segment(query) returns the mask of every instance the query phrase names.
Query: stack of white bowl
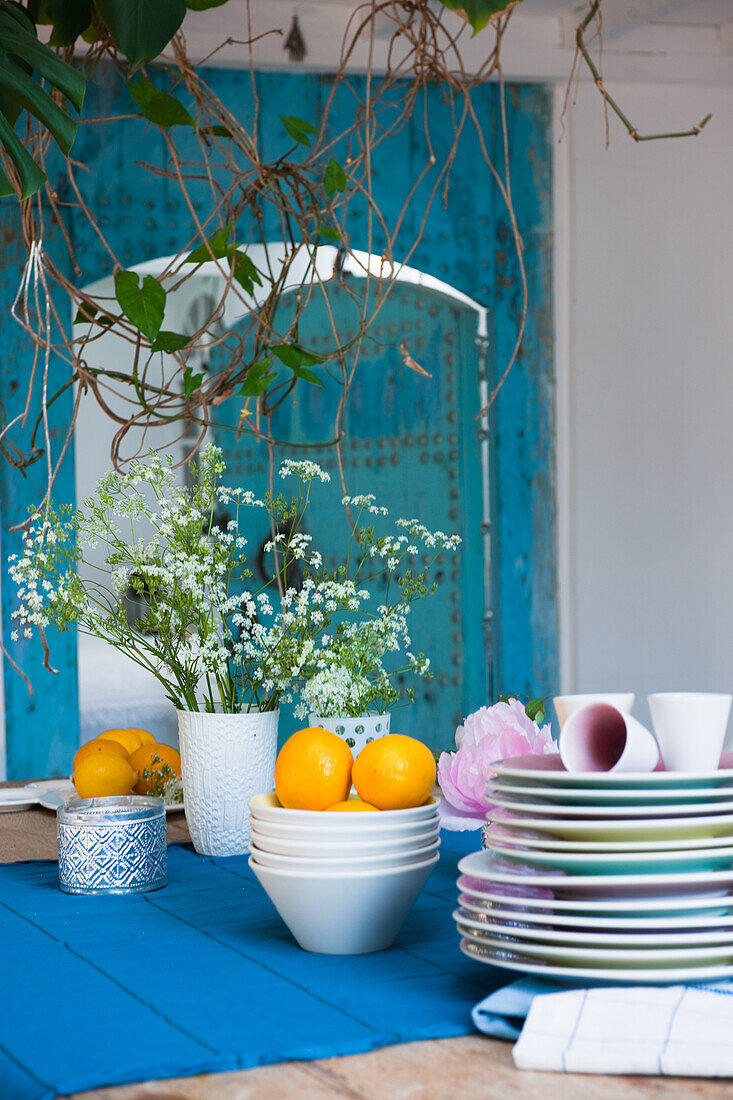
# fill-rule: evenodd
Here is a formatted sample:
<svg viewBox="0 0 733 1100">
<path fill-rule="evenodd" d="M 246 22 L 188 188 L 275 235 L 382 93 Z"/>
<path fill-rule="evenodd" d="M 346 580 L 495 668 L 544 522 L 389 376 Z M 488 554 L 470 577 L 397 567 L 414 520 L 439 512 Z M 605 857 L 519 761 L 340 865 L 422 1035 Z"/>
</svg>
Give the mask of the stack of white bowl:
<svg viewBox="0 0 733 1100">
<path fill-rule="evenodd" d="M 251 822 L 250 866 L 299 945 L 306 950 L 334 954 L 360 954 L 390 947 L 439 856 L 439 815 L 435 798 L 416 808 L 373 812 L 304 811 L 283 808 L 273 793 L 259 795 L 250 800 Z"/>
</svg>

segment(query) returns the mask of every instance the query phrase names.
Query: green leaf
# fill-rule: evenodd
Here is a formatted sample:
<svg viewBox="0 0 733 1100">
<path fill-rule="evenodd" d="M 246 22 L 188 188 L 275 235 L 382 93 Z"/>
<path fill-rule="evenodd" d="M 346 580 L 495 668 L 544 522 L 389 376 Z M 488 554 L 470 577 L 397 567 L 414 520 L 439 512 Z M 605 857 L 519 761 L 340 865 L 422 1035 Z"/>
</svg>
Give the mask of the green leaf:
<svg viewBox="0 0 733 1100">
<path fill-rule="evenodd" d="M 76 124 L 70 117 L 13 58 L 0 49 L 0 87 L 22 106 L 42 122 L 52 135 L 63 152 L 68 155 L 75 138 L 77 130 Z"/>
<path fill-rule="evenodd" d="M 323 180 L 324 188 L 329 199 L 333 199 L 336 193 L 345 191 L 347 184 L 347 179 L 345 171 L 342 167 L 335 159 L 331 158 L 327 165 Z"/>
<path fill-rule="evenodd" d="M 74 44 L 77 38 L 88 28 L 92 21 L 92 11 L 91 0 L 44 0 L 43 6 L 46 14 L 53 26 L 53 32 L 48 44 L 56 47 L 65 46 Z"/>
<path fill-rule="evenodd" d="M 184 369 L 184 396 L 187 399 L 200 387 L 205 376 L 203 373 L 194 374 L 192 368 L 188 367 Z"/>
<path fill-rule="evenodd" d="M 138 273 L 123 270 L 115 275 L 115 294 L 121 309 L 130 322 L 150 341 L 154 341 L 160 330 L 164 315 L 166 300 L 166 292 L 162 285 L 151 275 L 145 275 L 140 286 Z"/>
<path fill-rule="evenodd" d="M 270 372 L 271 356 L 266 359 L 255 363 L 249 367 L 245 381 L 238 393 L 239 396 L 259 396 L 266 392 L 270 384 L 276 377 L 276 373 Z"/>
<path fill-rule="evenodd" d="M 297 368 L 292 368 L 294 375 L 298 378 L 317 385 L 323 389 L 323 381 L 310 370 L 304 367 L 299 367 Z"/>
<path fill-rule="evenodd" d="M 308 122 L 296 116 L 280 116 L 282 122 L 287 132 L 297 143 L 307 147 L 312 146 L 308 134 L 316 134 L 318 129 Z"/>
<path fill-rule="evenodd" d="M 258 270 L 250 258 L 244 253 L 238 251 L 233 254 L 233 260 L 232 273 L 235 280 L 241 285 L 245 292 L 251 295 L 254 293 L 254 283 L 262 287 L 262 282 Z"/>
<path fill-rule="evenodd" d="M 88 304 L 83 302 L 80 306 L 72 323 L 73 325 L 85 323 L 91 323 L 94 319 L 97 313 L 97 308 Z"/>
<path fill-rule="evenodd" d="M 221 6 L 227 2 L 227 0 L 186 0 L 186 5 L 189 10 L 202 11 Z"/>
<path fill-rule="evenodd" d="M 108 0 L 95 0 L 96 11 L 109 31 L 116 45 L 125 55 L 133 67 L 144 59 L 151 60 L 158 56 L 181 26 L 186 13 L 186 0 Z"/>
<path fill-rule="evenodd" d="M 312 354 L 296 344 L 283 344 L 271 347 L 271 352 L 287 367 L 294 371 L 302 367 L 318 365 L 322 364 L 322 359 L 317 356 Z"/>
<path fill-rule="evenodd" d="M 44 78 L 70 100 L 77 110 L 81 110 L 87 81 L 80 71 L 68 65 L 46 46 L 38 41 L 33 34 L 23 31 L 17 22 L 7 15 L 9 5 L 5 4 L 0 9 L 0 48 L 7 53 L 23 60 L 34 70 L 38 76 Z"/>
<path fill-rule="evenodd" d="M 464 12 L 475 34 L 487 26 L 493 16 L 505 12 L 516 0 L 439 0 L 444 6 L 452 10 Z"/>
<path fill-rule="evenodd" d="M 25 199 L 36 193 L 46 181 L 46 175 L 33 159 L 4 116 L 0 115 L 0 141 L 16 167 L 21 181 L 21 198 Z"/>
<path fill-rule="evenodd" d="M 312 233 L 313 237 L 318 236 L 325 239 L 336 240 L 340 240 L 342 237 L 342 232 L 336 228 L 321 222 Z"/>
<path fill-rule="evenodd" d="M 530 720 L 534 721 L 541 725 L 546 719 L 545 705 L 546 699 L 542 698 L 529 699 L 525 704 L 525 711 Z"/>
<path fill-rule="evenodd" d="M 178 125 L 196 126 L 195 120 L 182 103 L 172 95 L 155 87 L 144 77 L 140 77 L 133 83 L 128 83 L 127 87 L 131 96 L 140 109 L 144 117 L 156 124 L 167 128 Z"/>
<path fill-rule="evenodd" d="M 160 330 L 152 345 L 151 352 L 174 352 L 180 350 L 190 343 L 191 336 L 167 330 Z"/>
<path fill-rule="evenodd" d="M 238 247 L 236 243 L 228 241 L 232 231 L 232 224 L 230 223 L 213 233 L 206 244 L 201 244 L 189 253 L 184 262 L 191 263 L 203 263 L 214 258 L 218 259 L 227 257 L 233 254 Z"/>
</svg>

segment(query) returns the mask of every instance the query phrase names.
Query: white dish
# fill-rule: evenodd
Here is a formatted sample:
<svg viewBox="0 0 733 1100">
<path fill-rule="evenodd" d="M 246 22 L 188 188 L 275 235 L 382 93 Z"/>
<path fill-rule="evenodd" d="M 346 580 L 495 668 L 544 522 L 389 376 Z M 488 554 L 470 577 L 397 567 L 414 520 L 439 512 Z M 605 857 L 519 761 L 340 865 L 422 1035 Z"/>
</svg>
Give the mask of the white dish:
<svg viewBox="0 0 733 1100">
<path fill-rule="evenodd" d="M 733 869 L 707 871 L 669 872 L 649 874 L 613 874 L 569 875 L 520 869 L 505 864 L 492 853 L 479 851 L 462 858 L 457 865 L 461 874 L 477 879 L 528 890 L 544 890 L 570 897 L 588 896 L 597 898 L 624 897 L 627 902 L 651 895 L 681 895 L 727 888 L 733 884 Z"/>
<path fill-rule="evenodd" d="M 26 788 L 37 789 L 41 793 L 36 801 L 44 808 L 55 811 L 66 802 L 78 796 L 72 781 L 65 779 L 53 779 L 49 780 L 35 781 L 25 784 Z M 166 814 L 181 812 L 186 808 L 183 803 L 166 805 Z"/>
<path fill-rule="evenodd" d="M 295 868 L 314 871 L 347 872 L 354 870 L 367 870 L 402 866 L 423 861 L 433 855 L 440 846 L 440 837 L 419 848 L 410 848 L 402 852 L 358 856 L 336 857 L 323 857 L 278 854 L 263 850 L 253 842 L 250 846 L 250 854 L 258 863 L 275 868 Z"/>
<path fill-rule="evenodd" d="M 441 826 L 437 810 L 434 817 L 415 822 L 379 824 L 372 826 L 368 823 L 382 814 L 364 813 L 323 813 L 324 822 L 315 824 L 274 822 L 256 817 L 251 818 L 253 825 L 264 835 L 275 838 L 299 840 L 312 839 L 317 842 L 355 840 L 361 841 L 408 840 L 428 830 L 435 830 Z"/>
<path fill-rule="evenodd" d="M 706 837 L 664 840 L 660 839 L 607 841 L 598 840 L 584 841 L 563 840 L 550 835 L 528 836 L 509 830 L 497 825 L 491 828 L 489 835 L 496 846 L 529 849 L 543 852 L 589 854 L 613 853 L 666 852 L 670 851 L 683 852 L 692 849 L 716 849 L 733 845 L 733 836 Z"/>
<path fill-rule="evenodd" d="M 376 839 L 297 840 L 272 837 L 260 830 L 256 825 L 252 823 L 251 838 L 258 848 L 267 852 L 290 856 L 345 858 L 411 852 L 435 841 L 440 835 L 438 827 L 416 833 L 412 837 Z"/>
<path fill-rule="evenodd" d="M 724 869 L 733 869 L 733 846 L 729 845 L 719 848 L 695 848 L 684 850 L 600 853 L 596 852 L 578 853 L 540 851 L 502 842 L 490 836 L 486 847 L 503 860 L 531 868 L 555 869 L 571 874 L 607 875 L 628 874 L 655 874 L 660 871 L 680 871 Z"/>
<path fill-rule="evenodd" d="M 674 789 L 639 786 L 631 790 L 610 788 L 578 788 L 558 786 L 553 787 L 510 783 L 496 780 L 487 782 L 487 791 L 491 801 L 495 795 L 517 801 L 538 801 L 544 804 L 558 802 L 569 805 L 590 806 L 643 806 L 650 803 L 674 806 L 690 802 L 720 801 L 731 800 L 733 792 L 732 788 L 715 786 L 679 788 Z"/>
<path fill-rule="evenodd" d="M 547 785 L 582 787 L 630 788 L 637 787 L 733 786 L 733 752 L 722 753 L 719 769 L 694 772 L 670 772 L 662 769 L 651 772 L 630 773 L 610 772 L 566 772 L 558 754 L 534 755 L 506 759 L 491 765 L 491 770 L 504 778 Z"/>
<path fill-rule="evenodd" d="M 299 826 L 317 824 L 328 827 L 329 819 L 334 818 L 339 819 L 335 824 L 342 829 L 350 827 L 357 831 L 361 826 L 361 818 L 368 818 L 367 824 L 371 828 L 378 827 L 375 818 L 379 818 L 379 826 L 389 828 L 394 824 L 421 822 L 429 822 L 438 818 L 437 800 L 433 797 L 421 806 L 405 809 L 352 814 L 288 809 L 281 807 L 274 792 L 254 796 L 249 803 L 251 818 L 255 821 L 281 822 Z M 341 820 L 348 817 L 348 822 Z"/>
<path fill-rule="evenodd" d="M 463 875 L 458 878 L 459 891 L 482 901 L 552 914 L 599 915 L 639 917 L 652 914 L 667 916 L 688 915 L 692 913 L 723 914 L 733 911 L 733 896 L 725 889 L 702 891 L 696 894 L 674 895 L 655 897 L 613 898 L 569 898 L 555 897 L 548 891 L 543 892 L 545 896 L 532 896 L 523 888 L 497 886 Z"/>
<path fill-rule="evenodd" d="M 714 814 L 694 817 L 642 819 L 638 818 L 598 819 L 585 820 L 581 819 L 516 817 L 496 817 L 493 823 L 519 838 L 525 835 L 540 835 L 587 842 L 628 840 L 642 842 L 661 840 L 675 841 L 679 839 L 733 838 L 733 814 Z"/>
<path fill-rule="evenodd" d="M 669 967 L 702 965 L 733 966 L 733 943 L 691 947 L 636 948 L 577 946 L 570 944 L 548 944 L 525 940 L 518 944 L 458 925 L 459 931 L 467 940 L 499 950 L 516 950 L 528 958 L 547 962 L 551 964 L 584 967 L 625 968 L 630 965 L 640 969 L 651 969 L 662 966 Z"/>
<path fill-rule="evenodd" d="M 594 948 L 625 948 L 645 951 L 649 948 L 679 948 L 716 945 L 730 949 L 733 944 L 733 929 L 716 929 L 699 931 L 687 930 L 662 932 L 655 927 L 645 932 L 610 932 L 606 930 L 559 930 L 535 927 L 523 927 L 511 922 L 504 922 L 487 918 L 479 919 L 468 911 L 458 909 L 452 914 L 460 932 L 466 936 L 475 931 L 484 932 L 495 938 L 501 938 L 536 941 L 545 944 L 566 944 L 570 941 L 579 947 Z"/>
<path fill-rule="evenodd" d="M 567 912 L 549 913 L 510 907 L 510 899 L 504 899 L 505 908 L 494 902 L 486 902 L 462 892 L 457 900 L 462 908 L 484 918 L 489 916 L 498 921 L 517 924 L 526 927 L 543 927 L 562 928 L 568 931 L 602 929 L 609 932 L 620 931 L 663 931 L 684 930 L 697 931 L 727 929 L 733 933 L 733 898 L 729 911 L 711 914 L 705 910 L 679 916 L 668 916 L 661 912 L 648 914 L 643 917 L 632 917 L 600 915 L 594 916 L 582 916 Z"/>
<path fill-rule="evenodd" d="M 652 969 L 588 967 L 581 968 L 570 966 L 544 964 L 517 954 L 476 944 L 464 938 L 459 946 L 462 952 L 474 959 L 506 970 L 551 978 L 557 978 L 586 985 L 592 982 L 599 982 L 615 984 L 701 984 L 733 977 L 733 966 L 696 966 Z"/>
<path fill-rule="evenodd" d="M 502 796 L 491 797 L 492 805 L 510 811 L 516 818 L 541 816 L 569 818 L 573 817 L 588 820 L 609 820 L 623 818 L 682 817 L 733 814 L 733 801 L 699 802 L 651 805 L 629 805 L 617 806 L 605 805 L 579 806 L 557 805 L 551 802 L 520 801 Z"/>
<path fill-rule="evenodd" d="M 249 865 L 285 923 L 301 947 L 306 950 L 331 954 L 358 954 L 386 949 L 392 945 L 412 906 L 439 857 L 437 853 L 428 860 L 406 866 L 375 871 L 340 873 L 316 873 L 299 870 L 282 870 L 263 866 L 250 857 Z"/>
<path fill-rule="evenodd" d="M 38 804 L 40 800 L 39 794 L 31 793 L 24 787 L 17 788 L 13 787 L 8 788 L 0 788 L 0 812 L 14 812 L 29 809 Z"/>
</svg>

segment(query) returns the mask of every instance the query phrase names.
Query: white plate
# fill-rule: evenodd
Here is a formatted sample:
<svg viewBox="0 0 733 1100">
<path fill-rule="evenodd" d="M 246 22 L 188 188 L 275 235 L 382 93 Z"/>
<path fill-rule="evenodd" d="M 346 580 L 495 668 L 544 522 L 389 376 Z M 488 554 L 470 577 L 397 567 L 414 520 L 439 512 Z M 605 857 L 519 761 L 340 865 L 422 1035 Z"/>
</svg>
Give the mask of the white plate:
<svg viewBox="0 0 733 1100">
<path fill-rule="evenodd" d="M 33 801 L 47 809 L 55 811 L 67 801 L 78 797 L 72 781 L 67 779 L 51 779 L 27 783 L 25 787 L 39 790 L 39 797 Z M 174 813 L 184 810 L 185 806 L 182 804 L 166 805 L 166 814 Z"/>
<path fill-rule="evenodd" d="M 670 772 L 663 770 L 639 773 L 605 772 L 567 772 L 562 764 L 559 753 L 544 755 L 531 755 L 506 759 L 491 765 L 491 770 L 500 776 L 520 782 L 530 782 L 551 785 L 582 787 L 631 788 L 639 786 L 670 787 L 718 786 L 733 785 L 733 751 L 722 754 L 719 769 L 699 772 Z"/>
<path fill-rule="evenodd" d="M 507 938 L 522 941 L 528 940 L 549 945 L 571 943 L 579 947 L 594 948 L 624 948 L 643 951 L 649 948 L 683 948 L 717 945 L 730 950 L 733 945 L 733 929 L 697 931 L 687 930 L 667 932 L 661 932 L 656 927 L 646 932 L 611 932 L 601 929 L 595 931 L 561 930 L 533 927 L 523 927 L 511 922 L 503 922 L 487 918 L 479 919 L 468 911 L 457 909 L 452 913 L 460 934 L 470 936 L 472 932 L 482 932 L 496 938 Z"/>
<path fill-rule="evenodd" d="M 555 869 L 571 874 L 607 875 L 656 873 L 664 870 L 676 871 L 707 870 L 733 868 L 733 846 L 729 845 L 718 848 L 695 848 L 684 850 L 629 852 L 589 852 L 585 853 L 542 851 L 520 847 L 516 844 L 508 844 L 489 835 L 486 847 L 502 859 L 528 867 Z"/>
<path fill-rule="evenodd" d="M 458 927 L 461 934 L 468 940 L 497 950 L 516 951 L 533 960 L 539 960 L 555 965 L 584 967 L 625 968 L 632 965 L 640 969 L 651 969 L 658 967 L 694 966 L 703 964 L 733 967 L 733 944 L 690 947 L 647 948 L 643 950 L 632 948 L 577 946 L 566 943 L 561 945 L 538 943 L 528 940 L 514 943 L 463 927 Z"/>
<path fill-rule="evenodd" d="M 460 893 L 458 899 L 461 908 L 481 918 L 490 917 L 500 922 L 518 924 L 524 927 L 544 927 L 561 928 L 567 931 L 602 929 L 609 932 L 620 931 L 668 931 L 681 930 L 698 931 L 728 929 L 733 933 L 733 911 L 710 915 L 707 911 L 695 912 L 679 916 L 667 916 L 664 912 L 650 913 L 643 917 L 623 917 L 602 915 L 594 916 L 580 916 L 566 912 L 554 913 L 538 912 L 510 906 L 510 899 L 504 899 L 505 907 L 495 903 L 483 901 L 466 893 Z"/>
<path fill-rule="evenodd" d="M 492 853 L 479 851 L 462 858 L 458 864 L 459 872 L 472 878 L 529 890 L 545 890 L 572 897 L 585 896 L 599 898 L 614 897 L 634 901 L 639 897 L 658 895 L 681 895 L 727 888 L 733 884 L 733 869 L 707 871 L 669 872 L 649 874 L 577 874 L 545 873 L 529 869 L 525 871 L 505 864 Z"/>
<path fill-rule="evenodd" d="M 664 840 L 659 839 L 607 841 L 598 840 L 582 841 L 563 840 L 551 835 L 526 836 L 497 825 L 491 828 L 489 835 L 496 846 L 527 849 L 546 852 L 588 854 L 613 853 L 622 853 L 633 854 L 641 852 L 682 852 L 692 849 L 716 849 L 733 846 L 733 836 L 704 837 Z"/>
<path fill-rule="evenodd" d="M 733 977 L 733 966 L 698 966 L 651 969 L 626 968 L 622 971 L 616 968 L 583 968 L 543 964 L 516 954 L 479 945 L 463 938 L 460 945 L 461 951 L 473 959 L 507 970 L 550 978 L 560 978 L 586 985 L 592 982 L 623 984 L 655 984 L 706 983 Z"/>
<path fill-rule="evenodd" d="M 669 917 L 694 913 L 721 914 L 733 912 L 733 895 L 724 889 L 702 892 L 697 894 L 642 898 L 589 898 L 554 898 L 548 890 L 545 896 L 530 896 L 525 889 L 496 886 L 462 875 L 458 880 L 459 890 L 481 901 L 551 914 L 557 914 L 625 916 L 638 918 L 644 915 L 659 914 Z"/>
<path fill-rule="evenodd" d="M 492 821 L 496 826 L 514 835 L 518 840 L 526 834 L 530 836 L 540 835 L 587 842 L 628 840 L 639 842 L 650 842 L 663 839 L 671 841 L 710 838 L 733 838 L 733 814 L 714 814 L 698 817 L 691 817 L 643 819 L 638 818 L 598 819 L 583 820 L 563 818 L 497 817 Z"/>
<path fill-rule="evenodd" d="M 579 788 L 552 786 L 554 787 L 508 783 L 497 780 L 490 780 L 487 785 L 488 796 L 491 801 L 497 796 L 514 801 L 537 801 L 543 804 L 558 802 L 569 805 L 590 806 L 628 806 L 633 807 L 655 804 L 674 806 L 695 801 L 704 802 L 730 801 L 733 796 L 733 788 L 712 786 L 671 789 L 640 786 L 632 790 L 583 787 Z"/>
<path fill-rule="evenodd" d="M 30 794 L 25 787 L 17 788 L 0 788 L 0 812 L 12 812 L 25 810 L 31 808 L 39 803 L 39 798 L 37 794 Z"/>
<path fill-rule="evenodd" d="M 541 816 L 572 817 L 588 820 L 609 820 L 622 818 L 681 817 L 733 814 L 733 801 L 678 803 L 673 804 L 612 806 L 608 805 L 579 806 L 557 805 L 550 802 L 526 801 L 518 801 L 502 796 L 491 797 L 492 805 L 509 811 L 517 818 L 524 816 Z"/>
</svg>

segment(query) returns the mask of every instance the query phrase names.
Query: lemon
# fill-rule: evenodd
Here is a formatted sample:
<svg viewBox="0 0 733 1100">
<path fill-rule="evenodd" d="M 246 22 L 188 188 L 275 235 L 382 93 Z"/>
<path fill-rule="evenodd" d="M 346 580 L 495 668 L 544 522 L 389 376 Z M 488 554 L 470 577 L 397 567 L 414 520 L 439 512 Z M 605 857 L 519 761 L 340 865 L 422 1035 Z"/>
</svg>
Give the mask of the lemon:
<svg viewBox="0 0 733 1100">
<path fill-rule="evenodd" d="M 358 812 L 377 811 L 377 807 L 369 804 L 359 799 L 349 799 L 337 803 L 327 808 L 327 812 Z"/>
<path fill-rule="evenodd" d="M 120 757 L 126 760 L 128 755 L 126 750 L 119 742 L 98 738 L 88 742 L 80 747 L 74 757 L 73 762 L 73 769 L 75 771 L 80 761 L 91 754 L 104 752 L 111 753 Z"/>
<path fill-rule="evenodd" d="M 415 807 L 423 804 L 429 798 L 436 776 L 436 764 L 432 753 L 425 744 L 413 738 L 402 735 L 393 734 L 373 740 L 363 748 L 357 757 L 352 770 L 352 781 L 360 798 L 381 810 L 391 810 Z"/>
<path fill-rule="evenodd" d="M 161 773 L 164 766 L 168 765 L 175 775 L 181 776 L 181 761 L 179 753 L 173 748 L 165 744 L 152 743 L 142 745 L 130 755 L 129 760 L 131 767 L 135 770 L 137 778 L 134 791 L 139 794 L 146 794 L 156 781 L 155 774 L 143 779 L 143 772 L 147 770 L 153 773 Z"/>
<path fill-rule="evenodd" d="M 113 753 L 100 752 L 88 755 L 80 761 L 74 770 L 73 780 L 77 793 L 83 798 L 103 797 L 129 794 L 137 778 L 137 774 L 128 761 Z"/>
<path fill-rule="evenodd" d="M 139 728 L 131 727 L 127 731 L 137 735 L 140 740 L 141 745 L 148 745 L 156 743 L 156 739 L 151 732 Z"/>
<path fill-rule="evenodd" d="M 347 799 L 351 786 L 351 774 L 353 758 L 349 748 L 341 738 L 321 727 L 309 727 L 296 732 L 285 742 L 278 755 L 275 767 L 275 787 L 277 796 L 282 806 L 288 808 L 320 811 Z"/>
<path fill-rule="evenodd" d="M 110 729 L 99 735 L 99 738 L 109 740 L 115 741 L 122 745 L 128 754 L 134 752 L 142 743 L 137 731 L 132 729 L 120 729 Z"/>
</svg>

